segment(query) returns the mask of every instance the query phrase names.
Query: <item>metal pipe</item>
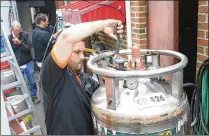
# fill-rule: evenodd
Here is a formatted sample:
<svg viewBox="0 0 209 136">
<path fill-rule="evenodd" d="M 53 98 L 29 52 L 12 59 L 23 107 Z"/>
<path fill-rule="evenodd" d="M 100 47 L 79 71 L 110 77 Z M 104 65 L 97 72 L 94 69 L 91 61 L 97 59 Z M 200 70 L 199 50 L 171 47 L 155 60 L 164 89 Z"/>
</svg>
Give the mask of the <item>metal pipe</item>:
<svg viewBox="0 0 209 136">
<path fill-rule="evenodd" d="M 115 47 L 115 54 L 118 55 L 119 55 L 120 44 L 119 39 L 119 34 L 117 33 L 117 29 L 118 25 L 116 25 L 115 28 L 115 34 L 117 38 L 116 40 Z"/>
<path fill-rule="evenodd" d="M 131 49 L 132 47 L 132 35 L 131 30 L 132 32 L 131 23 L 131 12 L 130 7 L 131 9 L 130 2 L 132 1 L 126 1 L 128 0 L 125 1 L 126 15 L 126 22 L 127 36 L 127 43 L 128 49 Z M 130 54 L 129 57 L 128 55 L 129 59 L 131 58 Z"/>
<path fill-rule="evenodd" d="M 141 78 L 145 78 L 156 77 L 160 75 L 164 75 L 174 73 L 181 70 L 187 65 L 188 61 L 187 57 L 184 55 L 180 53 L 174 51 L 168 50 L 151 50 L 141 49 L 141 54 L 143 55 L 149 52 L 157 52 L 161 55 L 169 55 L 177 58 L 180 59 L 180 62 L 174 65 L 158 69 L 153 70 L 137 71 L 113 71 L 96 67 L 94 64 L 95 64 L 97 60 L 114 55 L 114 52 L 106 52 L 101 54 L 97 56 L 91 57 L 87 64 L 87 65 L 94 73 L 108 77 L 119 78 L 137 77 Z M 131 54 L 131 50 L 129 49 L 127 50 L 120 50 L 120 54 L 123 55 L 129 55 Z"/>
</svg>

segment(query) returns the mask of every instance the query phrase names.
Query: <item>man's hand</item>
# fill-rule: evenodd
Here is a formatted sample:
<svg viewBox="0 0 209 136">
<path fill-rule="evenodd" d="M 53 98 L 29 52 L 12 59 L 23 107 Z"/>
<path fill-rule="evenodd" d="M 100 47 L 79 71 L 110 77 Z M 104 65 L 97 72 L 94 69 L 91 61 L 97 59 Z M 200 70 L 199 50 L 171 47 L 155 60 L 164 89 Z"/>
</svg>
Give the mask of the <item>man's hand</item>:
<svg viewBox="0 0 209 136">
<path fill-rule="evenodd" d="M 120 38 L 122 38 L 123 28 L 122 22 L 118 20 L 109 19 L 105 20 L 104 21 L 105 25 L 103 31 L 105 33 L 109 36 L 115 39 L 116 41 L 117 39 L 116 35 L 114 35 L 114 28 L 117 24 L 118 28 L 117 26 L 117 33 L 119 34 Z"/>
<path fill-rule="evenodd" d="M 21 41 L 17 38 L 13 38 L 12 41 L 13 41 L 15 45 L 20 45 L 21 43 Z"/>
</svg>

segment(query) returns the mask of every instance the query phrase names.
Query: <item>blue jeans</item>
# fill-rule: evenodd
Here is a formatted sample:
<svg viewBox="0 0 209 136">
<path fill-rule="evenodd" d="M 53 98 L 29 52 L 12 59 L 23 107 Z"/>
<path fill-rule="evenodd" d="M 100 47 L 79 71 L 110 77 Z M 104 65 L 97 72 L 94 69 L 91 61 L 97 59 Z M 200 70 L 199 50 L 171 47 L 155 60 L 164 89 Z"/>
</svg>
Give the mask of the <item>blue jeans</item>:
<svg viewBox="0 0 209 136">
<path fill-rule="evenodd" d="M 36 86 L 34 74 L 35 74 L 34 69 L 34 61 L 30 61 L 30 62 L 26 64 L 26 68 L 24 68 L 26 69 L 20 68 L 24 78 L 27 77 L 27 79 L 29 83 L 29 90 L 31 97 L 37 97 L 37 88 Z"/>
</svg>

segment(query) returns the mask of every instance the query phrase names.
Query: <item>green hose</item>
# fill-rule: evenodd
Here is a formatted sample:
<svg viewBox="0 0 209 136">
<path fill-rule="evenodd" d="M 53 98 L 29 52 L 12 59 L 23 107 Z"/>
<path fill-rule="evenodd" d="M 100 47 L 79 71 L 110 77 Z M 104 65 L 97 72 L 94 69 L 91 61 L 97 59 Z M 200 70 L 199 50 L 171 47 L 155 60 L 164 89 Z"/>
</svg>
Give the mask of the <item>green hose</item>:
<svg viewBox="0 0 209 136">
<path fill-rule="evenodd" d="M 203 118 L 205 121 L 206 127 L 208 127 L 209 125 L 209 75 L 208 77 L 209 73 L 208 74 L 209 70 L 207 69 L 203 72 L 202 83 L 202 102 L 201 102 L 203 114 Z M 200 135 L 204 135 L 206 134 L 203 128 L 202 123 L 200 126 Z"/>
</svg>

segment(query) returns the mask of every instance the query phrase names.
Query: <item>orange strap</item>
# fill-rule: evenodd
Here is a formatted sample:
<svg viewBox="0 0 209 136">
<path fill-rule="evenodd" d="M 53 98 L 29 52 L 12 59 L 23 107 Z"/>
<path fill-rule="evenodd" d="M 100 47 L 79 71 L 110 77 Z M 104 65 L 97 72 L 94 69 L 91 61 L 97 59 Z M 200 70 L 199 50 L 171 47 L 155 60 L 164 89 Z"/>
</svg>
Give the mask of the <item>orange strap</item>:
<svg viewBox="0 0 209 136">
<path fill-rule="evenodd" d="M 77 75 L 79 74 L 75 74 L 76 77 L 80 85 L 81 87 L 82 85 L 82 83 L 79 76 Z"/>
</svg>

